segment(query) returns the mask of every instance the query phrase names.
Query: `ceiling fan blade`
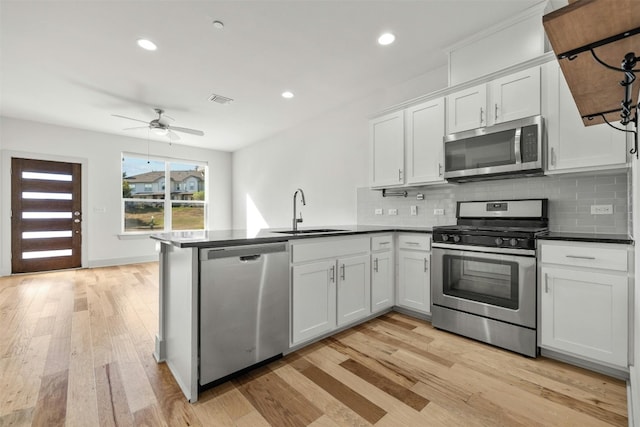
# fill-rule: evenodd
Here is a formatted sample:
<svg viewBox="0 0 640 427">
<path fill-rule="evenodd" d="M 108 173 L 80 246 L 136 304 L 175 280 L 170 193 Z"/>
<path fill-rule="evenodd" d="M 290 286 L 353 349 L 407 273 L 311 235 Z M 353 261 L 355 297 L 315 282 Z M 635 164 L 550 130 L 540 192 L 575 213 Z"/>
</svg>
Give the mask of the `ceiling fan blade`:
<svg viewBox="0 0 640 427">
<path fill-rule="evenodd" d="M 168 126 L 171 130 L 176 131 L 187 133 L 200 136 L 204 136 L 204 131 L 192 129 L 180 127 Z"/>
<path fill-rule="evenodd" d="M 142 129 L 150 127 L 148 126 L 138 126 L 136 127 L 125 128 L 122 130 L 129 130 Z"/>
<path fill-rule="evenodd" d="M 112 116 L 126 119 L 148 124 L 148 122 L 146 121 L 141 120 L 124 116 L 115 114 L 112 114 Z"/>
<path fill-rule="evenodd" d="M 172 141 L 177 141 L 181 140 L 180 136 L 174 132 L 173 133 L 170 129 L 168 132 L 168 134 L 171 142 Z"/>
</svg>

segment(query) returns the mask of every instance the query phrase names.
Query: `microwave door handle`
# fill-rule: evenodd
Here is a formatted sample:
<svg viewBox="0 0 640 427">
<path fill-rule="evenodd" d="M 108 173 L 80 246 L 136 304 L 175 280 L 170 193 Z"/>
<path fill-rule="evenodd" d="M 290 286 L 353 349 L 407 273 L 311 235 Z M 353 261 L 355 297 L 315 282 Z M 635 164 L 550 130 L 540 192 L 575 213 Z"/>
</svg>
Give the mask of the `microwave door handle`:
<svg viewBox="0 0 640 427">
<path fill-rule="evenodd" d="M 514 140 L 514 151 L 516 164 L 520 164 L 522 163 L 521 142 L 521 133 L 522 129 L 523 128 L 519 127 L 515 129 Z"/>
</svg>

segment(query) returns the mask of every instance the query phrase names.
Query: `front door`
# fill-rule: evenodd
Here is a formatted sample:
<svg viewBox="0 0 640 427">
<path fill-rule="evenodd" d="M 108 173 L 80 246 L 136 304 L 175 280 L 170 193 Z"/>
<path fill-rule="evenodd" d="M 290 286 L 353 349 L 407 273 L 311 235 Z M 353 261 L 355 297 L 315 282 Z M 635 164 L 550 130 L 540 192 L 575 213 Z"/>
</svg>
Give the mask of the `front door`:
<svg viewBox="0 0 640 427">
<path fill-rule="evenodd" d="M 81 245 L 82 241 L 81 224 L 82 219 L 81 208 L 81 164 L 18 158 L 12 158 L 12 273 L 20 273 L 74 268 L 81 267 Z"/>
</svg>

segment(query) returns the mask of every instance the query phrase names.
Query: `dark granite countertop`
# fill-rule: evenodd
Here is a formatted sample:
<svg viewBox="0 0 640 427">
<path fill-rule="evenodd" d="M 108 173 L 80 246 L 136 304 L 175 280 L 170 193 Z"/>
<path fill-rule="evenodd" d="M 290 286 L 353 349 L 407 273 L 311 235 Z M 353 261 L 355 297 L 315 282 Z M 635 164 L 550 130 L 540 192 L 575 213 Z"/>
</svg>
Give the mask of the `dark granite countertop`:
<svg viewBox="0 0 640 427">
<path fill-rule="evenodd" d="M 633 240 L 628 234 L 613 234 L 591 233 L 583 233 L 563 232 L 551 231 L 542 235 L 538 236 L 538 240 L 549 240 L 572 241 L 602 243 L 633 244 Z"/>
<path fill-rule="evenodd" d="M 247 230 L 210 230 L 163 233 L 151 235 L 153 239 L 182 248 L 195 247 L 212 247 L 233 246 L 255 244 L 274 243 L 293 240 L 323 237 L 351 235 L 382 232 L 407 232 L 432 233 L 432 227 L 373 226 L 359 225 L 340 225 L 342 226 L 301 227 L 300 230 L 319 229 L 331 229 L 332 231 L 317 233 L 303 233 L 297 234 L 282 232 L 288 230 L 277 228 L 260 230 L 253 233 Z"/>
</svg>

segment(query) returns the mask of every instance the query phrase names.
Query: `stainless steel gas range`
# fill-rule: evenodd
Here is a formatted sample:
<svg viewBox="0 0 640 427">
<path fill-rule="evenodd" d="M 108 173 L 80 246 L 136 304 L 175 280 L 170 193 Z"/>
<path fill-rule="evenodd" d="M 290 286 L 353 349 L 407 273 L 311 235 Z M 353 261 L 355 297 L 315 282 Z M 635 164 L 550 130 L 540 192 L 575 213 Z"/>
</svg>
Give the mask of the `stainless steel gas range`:
<svg viewBox="0 0 640 427">
<path fill-rule="evenodd" d="M 536 262 L 536 236 L 548 230 L 547 199 L 528 199 L 524 200 L 470 201 L 457 202 L 457 225 L 433 227 L 431 283 L 432 287 L 432 322 L 433 326 L 488 343 L 532 357 L 537 357 L 536 328 L 537 297 Z"/>
</svg>

